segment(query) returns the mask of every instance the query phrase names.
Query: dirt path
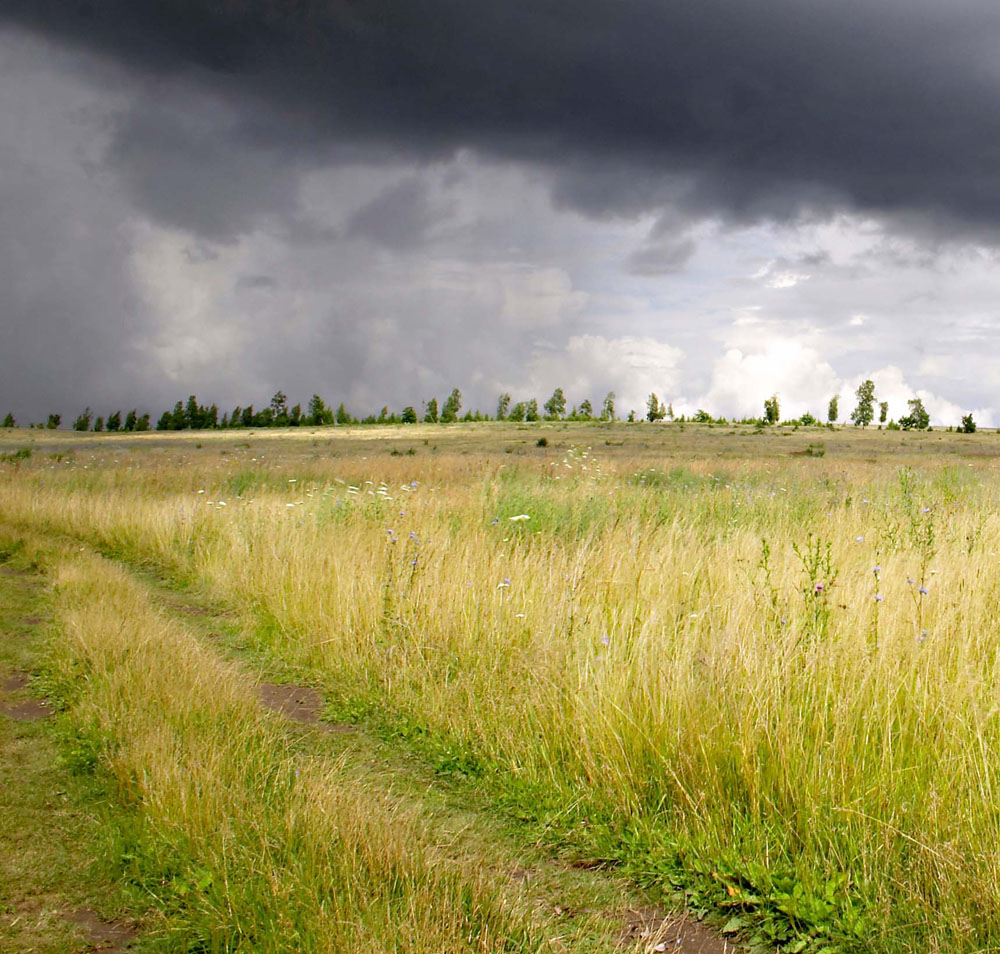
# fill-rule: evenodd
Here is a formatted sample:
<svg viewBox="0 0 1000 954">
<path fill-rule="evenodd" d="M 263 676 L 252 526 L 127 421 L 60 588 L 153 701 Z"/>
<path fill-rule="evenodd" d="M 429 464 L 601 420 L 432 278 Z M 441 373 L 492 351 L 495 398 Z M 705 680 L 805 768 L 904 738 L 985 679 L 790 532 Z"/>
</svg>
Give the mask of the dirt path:
<svg viewBox="0 0 1000 954">
<path fill-rule="evenodd" d="M 79 954 L 96 950 L 109 954 L 141 950 L 138 913 L 125 910 L 111 873 L 100 861 L 103 851 L 101 824 L 98 814 L 104 795 L 91 781 L 75 775 L 61 762 L 52 729 L 53 707 L 38 694 L 33 678 L 51 619 L 44 577 L 37 571 L 8 563 L 0 563 L 0 819 L 0 949 L 6 954 Z"/>
</svg>

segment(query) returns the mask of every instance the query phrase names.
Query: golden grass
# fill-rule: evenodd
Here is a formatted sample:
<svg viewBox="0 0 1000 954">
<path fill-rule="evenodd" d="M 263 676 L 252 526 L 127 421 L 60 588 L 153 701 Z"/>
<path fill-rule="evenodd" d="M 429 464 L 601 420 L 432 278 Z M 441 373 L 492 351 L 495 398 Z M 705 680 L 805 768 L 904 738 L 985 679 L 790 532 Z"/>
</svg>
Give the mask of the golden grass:
<svg viewBox="0 0 1000 954">
<path fill-rule="evenodd" d="M 661 444 L 670 456 L 609 445 L 607 454 L 483 451 L 428 453 L 393 457 L 325 436 L 319 453 L 305 443 L 254 440 L 254 447 L 195 455 L 189 441 L 169 444 L 170 459 L 135 453 L 120 461 L 31 462 L 0 477 L 0 507 L 9 520 L 94 541 L 108 551 L 202 583 L 240 608 L 270 651 L 314 669 L 341 700 L 365 700 L 452 740 L 488 767 L 505 768 L 525 791 L 549 791 L 569 805 L 578 797 L 658 838 L 692 871 L 722 869 L 773 900 L 794 882 L 804 898 L 791 921 L 842 936 L 859 931 L 870 950 L 978 951 L 1000 941 L 1000 834 L 994 798 L 1000 779 L 998 685 L 997 474 L 989 458 L 971 467 L 931 455 L 933 434 L 910 441 L 888 465 L 871 457 L 911 435 L 738 437 L 790 448 L 822 438 L 829 452 L 822 460 L 776 455 L 752 463 L 728 459 L 729 435 L 698 430 L 687 438 L 648 428 L 624 431 L 622 440 Z M 950 435 L 941 447 L 992 453 L 989 434 L 976 445 Z M 148 679 L 164 664 L 153 643 Z"/>
</svg>

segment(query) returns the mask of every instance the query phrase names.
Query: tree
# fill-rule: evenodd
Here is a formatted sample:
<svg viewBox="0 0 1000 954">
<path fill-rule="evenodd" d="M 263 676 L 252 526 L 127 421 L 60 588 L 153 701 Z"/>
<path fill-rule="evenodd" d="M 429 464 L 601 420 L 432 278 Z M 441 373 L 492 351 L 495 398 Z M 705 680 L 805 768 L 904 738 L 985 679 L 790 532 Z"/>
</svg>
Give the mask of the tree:
<svg viewBox="0 0 1000 954">
<path fill-rule="evenodd" d="M 326 406 L 324 401 L 318 394 L 314 394 L 310 400 L 308 405 L 307 416 L 307 423 L 314 426 L 324 425 L 333 423 L 333 412 Z"/>
<path fill-rule="evenodd" d="M 280 390 L 271 398 L 270 407 L 273 424 L 280 427 L 287 426 L 289 421 L 289 412 L 286 395 Z"/>
<path fill-rule="evenodd" d="M 912 429 L 923 430 L 929 426 L 930 421 L 929 414 L 926 410 L 921 399 L 917 396 L 908 400 L 909 413 L 899 419 L 899 423 L 903 430 L 908 430 Z"/>
<path fill-rule="evenodd" d="M 523 402 L 517 402 L 510 409 L 507 419 L 513 422 L 523 422 L 525 418 L 526 410 Z"/>
<path fill-rule="evenodd" d="M 777 394 L 773 394 L 770 398 L 765 400 L 764 405 L 764 418 L 766 423 L 770 425 L 774 425 L 778 423 L 780 419 L 780 408 Z"/>
<path fill-rule="evenodd" d="M 496 418 L 498 421 L 505 420 L 507 417 L 509 412 L 511 400 L 511 395 L 505 392 L 498 396 Z"/>
<path fill-rule="evenodd" d="M 550 399 L 543 405 L 547 419 L 554 420 L 560 419 L 565 415 L 566 407 L 566 401 L 562 387 L 556 387 Z"/>
<path fill-rule="evenodd" d="M 138 416 L 137 409 L 131 409 L 126 415 L 123 428 L 127 433 L 135 430 Z"/>
<path fill-rule="evenodd" d="M 601 421 L 615 421 L 615 404 L 616 396 L 615 392 L 611 391 L 605 397 L 602 406 Z"/>
<path fill-rule="evenodd" d="M 61 423 L 61 414 L 48 414 L 46 426 L 49 429 L 57 429 Z"/>
<path fill-rule="evenodd" d="M 884 425 L 886 423 L 888 415 L 888 401 L 883 401 L 879 403 L 879 421 L 880 425 Z"/>
<path fill-rule="evenodd" d="M 423 423 L 439 423 L 439 407 L 437 399 L 433 397 L 426 402 L 424 412 Z"/>
<path fill-rule="evenodd" d="M 462 399 L 460 390 L 455 387 L 445 401 L 441 411 L 440 419 L 441 423 L 454 423 L 458 418 L 461 408 Z"/>
<path fill-rule="evenodd" d="M 872 421 L 874 417 L 874 396 L 875 386 L 873 380 L 867 379 L 861 383 L 856 392 L 857 405 L 850 415 L 852 422 L 857 426 L 867 427 Z"/>
<path fill-rule="evenodd" d="M 253 405 L 251 404 L 243 408 L 240 415 L 240 425 L 247 428 L 254 426 L 255 418 Z"/>
<path fill-rule="evenodd" d="M 418 421 L 416 410 L 413 406 L 406 406 L 401 413 L 401 422 L 404 424 L 416 424 Z"/>
<path fill-rule="evenodd" d="M 172 430 L 172 414 L 168 411 L 164 411 L 158 420 L 156 426 L 157 431 Z"/>
<path fill-rule="evenodd" d="M 835 395 L 829 400 L 828 408 L 827 421 L 830 423 L 834 423 L 838 420 L 839 412 L 839 395 Z"/>
<path fill-rule="evenodd" d="M 666 415 L 669 420 L 673 421 L 675 417 L 674 410 L 671 402 L 667 407 L 666 411 Z"/>
<path fill-rule="evenodd" d="M 8 412 L 0 425 L 5 428 L 12 428 L 16 426 L 14 417 L 12 413 Z"/>
<path fill-rule="evenodd" d="M 536 399 L 533 398 L 524 403 L 525 413 L 525 421 L 531 422 L 535 422 L 539 420 L 538 404 Z"/>
<path fill-rule="evenodd" d="M 655 393 L 650 393 L 647 402 L 647 410 L 646 417 L 649 422 L 653 422 L 661 420 L 666 416 L 666 408 L 660 404 L 658 397 Z"/>
<path fill-rule="evenodd" d="M 150 431 L 150 414 L 147 412 L 137 418 L 135 425 L 135 430 L 138 432 Z"/>
<path fill-rule="evenodd" d="M 296 427 L 300 426 L 303 421 L 303 415 L 301 405 L 297 403 L 296 405 L 292 407 L 289 413 L 289 418 L 288 422 L 289 426 Z"/>
<path fill-rule="evenodd" d="M 73 424 L 73 429 L 76 431 L 86 431 L 90 429 L 92 418 L 92 413 L 90 407 L 87 407 L 75 420 Z"/>
<path fill-rule="evenodd" d="M 122 422 L 122 414 L 119 410 L 108 416 L 107 421 L 107 430 L 110 432 L 116 432 L 121 430 Z"/>
<path fill-rule="evenodd" d="M 94 432 L 100 432 L 104 430 L 104 421 L 103 417 L 99 416 L 94 419 L 93 428 Z"/>
<path fill-rule="evenodd" d="M 961 418 L 961 425 L 959 429 L 961 433 L 966 433 L 968 434 L 975 433 L 977 426 L 974 420 L 971 412 Z"/>
<path fill-rule="evenodd" d="M 593 408 L 589 399 L 584 399 L 579 406 L 577 413 L 577 418 L 584 420 L 593 420 Z"/>
<path fill-rule="evenodd" d="M 335 416 L 335 421 L 337 425 L 348 425 L 354 422 L 351 416 L 347 411 L 343 401 L 338 407 Z"/>
</svg>

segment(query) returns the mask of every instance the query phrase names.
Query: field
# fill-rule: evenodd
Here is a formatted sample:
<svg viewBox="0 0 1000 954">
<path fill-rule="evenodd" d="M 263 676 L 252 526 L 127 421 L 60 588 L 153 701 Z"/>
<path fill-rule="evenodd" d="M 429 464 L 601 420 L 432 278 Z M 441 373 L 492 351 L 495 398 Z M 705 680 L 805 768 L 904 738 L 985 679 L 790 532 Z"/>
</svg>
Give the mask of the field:
<svg viewBox="0 0 1000 954">
<path fill-rule="evenodd" d="M 46 730 L 74 775 L 107 794 L 102 858 L 141 927 L 136 950 L 492 952 L 727 949 L 979 953 L 1000 948 L 1000 436 L 686 425 L 493 424 L 110 435 L 0 430 L 0 555 L 11 573 L 38 573 L 54 622 L 34 663 L 32 690 L 59 712 Z M 260 705 L 261 684 L 302 686 L 301 725 Z M 714 938 L 688 925 L 700 917 L 713 926 Z"/>
</svg>

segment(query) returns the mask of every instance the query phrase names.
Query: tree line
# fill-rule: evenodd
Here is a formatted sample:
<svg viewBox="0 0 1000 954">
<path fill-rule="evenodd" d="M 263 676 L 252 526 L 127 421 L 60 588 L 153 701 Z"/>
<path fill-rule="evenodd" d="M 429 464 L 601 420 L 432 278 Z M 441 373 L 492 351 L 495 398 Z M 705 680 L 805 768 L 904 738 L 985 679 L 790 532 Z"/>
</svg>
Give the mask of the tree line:
<svg viewBox="0 0 1000 954">
<path fill-rule="evenodd" d="M 202 405 L 194 394 L 161 413 L 154 426 L 157 431 L 171 431 L 228 428 L 251 428 L 375 424 L 447 423 L 489 420 L 523 422 L 567 420 L 572 421 L 616 421 L 616 393 L 607 393 L 598 411 L 587 398 L 569 409 L 564 390 L 558 386 L 540 408 L 536 398 L 514 402 L 510 393 L 499 394 L 494 416 L 473 409 L 462 413 L 462 394 L 456 387 L 440 405 L 434 396 L 422 404 L 419 412 L 410 404 L 397 413 L 387 407 L 359 419 L 350 413 L 342 401 L 334 410 L 316 393 L 304 409 L 300 403 L 290 407 L 285 393 L 279 390 L 265 407 L 238 406 L 221 414 L 216 404 Z M 775 393 L 764 401 L 764 416 L 730 421 L 699 408 L 692 416 L 675 416 L 672 404 L 663 404 L 654 392 L 647 398 L 645 418 L 648 422 L 671 421 L 700 423 L 807 426 L 822 426 L 823 422 L 808 412 L 793 420 L 781 421 L 779 398 Z M 919 396 L 908 400 L 908 412 L 897 420 L 888 420 L 888 401 L 876 402 L 874 382 L 868 379 L 856 391 L 857 404 L 849 416 L 852 423 L 865 429 L 874 422 L 877 403 L 880 425 L 890 430 L 926 430 L 931 420 Z M 94 414 L 88 406 L 73 420 L 74 431 L 142 432 L 152 430 L 150 413 L 116 410 L 105 417 Z M 828 403 L 826 424 L 831 427 L 839 419 L 839 396 L 834 395 Z M 46 423 L 29 424 L 29 428 L 60 428 L 61 414 L 49 414 Z M 971 412 L 963 417 L 959 430 L 968 433 L 977 430 Z M 17 427 L 13 414 L 9 412 L 0 424 L 3 428 Z M 636 421 L 636 411 L 630 410 L 626 420 Z"/>
</svg>

